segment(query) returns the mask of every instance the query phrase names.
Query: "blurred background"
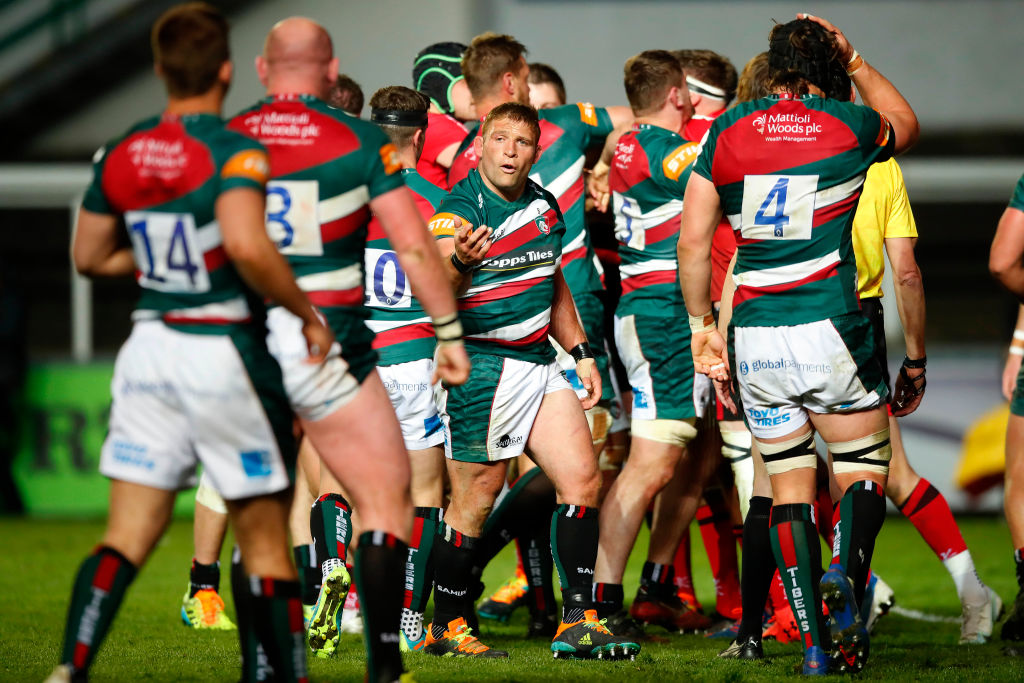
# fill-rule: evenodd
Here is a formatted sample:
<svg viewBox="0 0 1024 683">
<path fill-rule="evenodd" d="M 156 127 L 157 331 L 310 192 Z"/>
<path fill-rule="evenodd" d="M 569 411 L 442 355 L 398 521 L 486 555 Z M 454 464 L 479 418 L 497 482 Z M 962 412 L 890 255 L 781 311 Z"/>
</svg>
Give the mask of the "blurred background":
<svg viewBox="0 0 1024 683">
<path fill-rule="evenodd" d="M 621 76 L 624 59 L 646 48 L 709 48 L 728 56 L 738 69 L 765 47 L 773 20 L 788 21 L 800 10 L 825 16 L 842 29 L 864 57 L 894 82 L 916 109 L 923 129 L 920 144 L 900 160 L 921 236 L 917 249 L 928 296 L 929 386 L 922 408 L 905 422 L 906 445 L 913 465 L 941 489 L 957 511 L 999 510 L 1001 469 L 1003 416 L 999 379 L 1018 303 L 994 284 L 987 272 L 988 248 L 997 222 L 1024 167 L 1024 102 L 1020 82 L 1024 2 L 997 0 L 962 2 L 911 0 L 797 3 L 757 1 L 569 0 L 213 0 L 231 20 L 235 80 L 224 111 L 230 115 L 263 95 L 251 63 L 272 23 L 298 13 L 316 19 L 331 31 L 342 70 L 360 83 L 367 97 L 383 85 L 411 84 L 412 57 L 427 44 L 449 40 L 467 43 L 485 29 L 513 34 L 529 48 L 528 60 L 549 63 L 564 76 L 570 101 L 625 105 Z M 71 273 L 68 254 L 72 214 L 90 177 L 89 159 L 104 141 L 162 108 L 163 90 L 153 72 L 148 40 L 151 23 L 172 3 L 161 0 L 0 0 L 0 333 L 0 508 L 43 514 L 94 514 L 104 509 L 106 484 L 96 473 L 99 446 L 105 434 L 113 356 L 128 333 L 136 291 L 132 282 L 85 282 Z M 892 368 L 902 359 L 900 331 L 893 303 L 888 313 Z M 972 459 L 964 471 L 960 461 L 966 451 Z"/>
</svg>

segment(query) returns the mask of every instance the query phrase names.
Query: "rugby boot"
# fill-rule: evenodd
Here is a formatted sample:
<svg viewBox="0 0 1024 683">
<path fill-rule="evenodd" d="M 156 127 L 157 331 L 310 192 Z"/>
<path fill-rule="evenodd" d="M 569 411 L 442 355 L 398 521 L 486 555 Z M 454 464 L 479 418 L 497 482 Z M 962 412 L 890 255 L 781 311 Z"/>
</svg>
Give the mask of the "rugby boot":
<svg viewBox="0 0 1024 683">
<path fill-rule="evenodd" d="M 749 660 L 759 660 L 764 658 L 762 639 L 756 636 L 745 636 L 747 637 L 734 639 L 727 648 L 721 651 L 718 655 L 719 658 Z"/>
<path fill-rule="evenodd" d="M 982 604 L 963 603 L 961 636 L 959 642 L 961 644 L 979 644 L 988 642 L 993 630 L 993 624 L 1002 616 L 1003 605 L 999 596 L 990 587 L 984 586 L 987 598 Z"/>
<path fill-rule="evenodd" d="M 824 676 L 830 674 L 830 658 L 828 653 L 818 646 L 812 646 L 805 649 L 801 672 L 804 676 Z"/>
<path fill-rule="evenodd" d="M 1021 588 L 1018 593 L 1010 610 L 1009 616 L 1002 626 L 1000 635 L 1003 640 L 1010 640 L 1019 641 L 1024 640 L 1024 588 Z"/>
<path fill-rule="evenodd" d="M 560 621 L 556 614 L 551 613 L 535 614 L 531 614 L 526 638 L 540 638 L 551 639 L 556 633 Z"/>
<path fill-rule="evenodd" d="M 623 659 L 633 660 L 640 651 L 640 644 L 615 635 L 606 627 L 604 619 L 599 621 L 596 610 L 590 609 L 584 611 L 584 618 L 573 623 L 561 622 L 551 645 L 553 658 L 592 659 L 610 660 Z"/>
<path fill-rule="evenodd" d="M 181 611 L 181 616 L 184 624 L 189 627 L 198 629 L 221 630 L 236 630 L 235 624 L 230 620 L 225 611 L 224 602 L 217 592 L 212 589 L 203 589 L 190 597 L 188 591 L 184 594 Z"/>
<path fill-rule="evenodd" d="M 496 620 L 506 623 L 517 608 L 527 605 L 528 591 L 528 584 L 526 574 L 517 569 L 516 575 L 502 584 L 497 591 L 480 603 L 477 611 L 481 618 Z"/>
<path fill-rule="evenodd" d="M 426 629 L 426 636 L 422 651 L 428 654 L 445 657 L 508 658 L 508 652 L 491 648 L 481 642 L 477 637 L 473 635 L 464 618 L 460 617 L 449 622 L 441 637 L 433 638 L 433 626 Z"/>
<path fill-rule="evenodd" d="M 308 632 L 309 647 L 318 658 L 330 658 L 335 654 L 339 641 L 341 615 L 351 583 L 350 575 L 343 564 L 334 567 L 324 579 L 315 605 Z"/>
<path fill-rule="evenodd" d="M 869 636 L 857 606 L 851 581 L 843 571 L 833 568 L 826 571 L 820 582 L 822 598 L 829 611 L 829 625 L 832 643 L 832 671 L 840 673 L 856 673 L 862 670 L 868 658 L 869 652 Z"/>
<path fill-rule="evenodd" d="M 612 614 L 605 619 L 605 625 L 614 635 L 634 641 L 641 641 L 649 639 L 642 625 L 632 618 L 627 610 L 620 610 Z"/>
<path fill-rule="evenodd" d="M 707 638 L 724 639 L 726 638 L 734 640 L 739 635 L 740 619 L 732 622 L 726 622 L 719 627 L 721 628 L 709 630 L 704 637 Z"/>
<path fill-rule="evenodd" d="M 709 618 L 693 609 L 674 595 L 666 599 L 659 599 L 651 595 L 645 586 L 641 586 L 638 590 L 630 609 L 630 616 L 642 624 L 648 624 L 662 627 L 671 632 L 699 632 L 707 629 L 712 623 Z"/>
<path fill-rule="evenodd" d="M 769 617 L 762 634 L 762 638 L 766 640 L 770 639 L 782 643 L 786 643 L 793 642 L 799 639 L 799 631 L 791 608 L 786 602 L 785 606 L 776 609 L 774 613 Z"/>
<path fill-rule="evenodd" d="M 692 588 L 681 586 L 677 586 L 676 594 L 680 601 L 687 605 L 693 610 L 699 613 L 703 614 L 703 608 Z"/>
<path fill-rule="evenodd" d="M 861 617 L 869 633 L 873 631 L 874 626 L 881 617 L 887 615 L 895 603 L 895 597 L 893 589 L 872 571 L 860 609 Z"/>
</svg>

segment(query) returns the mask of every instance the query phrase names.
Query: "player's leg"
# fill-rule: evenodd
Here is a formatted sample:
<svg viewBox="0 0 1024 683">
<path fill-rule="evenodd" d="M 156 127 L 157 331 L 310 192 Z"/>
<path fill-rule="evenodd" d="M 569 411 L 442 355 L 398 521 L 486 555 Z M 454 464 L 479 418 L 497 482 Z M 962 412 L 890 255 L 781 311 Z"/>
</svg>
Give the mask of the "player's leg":
<svg viewBox="0 0 1024 683">
<path fill-rule="evenodd" d="M 1017 386 L 1011 404 L 1011 413 L 1007 429 L 1004 508 L 1014 549 L 1015 570 L 1019 589 L 1007 619 L 1003 624 L 1000 635 L 1003 640 L 1024 640 L 1024 402 L 1022 402 L 1024 377 L 1018 376 Z"/>
<path fill-rule="evenodd" d="M 183 598 L 181 616 L 186 626 L 220 630 L 232 630 L 236 627 L 227 616 L 219 593 L 221 569 L 219 559 L 228 524 L 227 509 L 223 500 L 214 488 L 206 475 L 200 477 L 196 495 L 195 514 L 193 523 L 194 549 L 188 590 Z"/>
<path fill-rule="evenodd" d="M 310 526 L 310 510 L 316 499 L 319 482 L 319 457 L 304 438 L 300 446 L 296 467 L 295 490 L 289 514 L 289 528 L 291 539 L 293 556 L 302 588 L 303 617 L 307 627 L 322 586 L 322 574 L 317 556 Z"/>
<path fill-rule="evenodd" d="M 320 586 L 309 621 L 308 637 L 310 648 L 318 657 L 329 658 L 335 654 L 339 641 L 344 606 L 351 587 L 352 581 L 347 558 L 355 526 L 353 521 L 352 506 L 343 493 L 341 485 L 326 467 L 321 467 L 316 491 L 317 495 L 308 512 L 308 527 L 318 565 L 315 571 L 319 576 Z M 317 453 L 307 437 L 302 449 Z"/>
</svg>

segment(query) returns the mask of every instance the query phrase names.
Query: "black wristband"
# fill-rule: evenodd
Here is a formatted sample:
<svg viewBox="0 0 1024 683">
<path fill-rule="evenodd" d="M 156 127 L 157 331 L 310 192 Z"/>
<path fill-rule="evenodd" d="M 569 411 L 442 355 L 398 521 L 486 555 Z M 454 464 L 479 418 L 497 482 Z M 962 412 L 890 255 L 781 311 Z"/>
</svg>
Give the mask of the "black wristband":
<svg viewBox="0 0 1024 683">
<path fill-rule="evenodd" d="M 594 355 L 588 342 L 583 342 L 570 350 L 570 353 L 576 363 L 578 363 L 584 359 L 589 358 L 594 358 Z"/>
<path fill-rule="evenodd" d="M 913 360 L 909 359 L 906 355 L 903 362 L 903 366 L 910 369 L 926 369 L 927 356 L 923 356 L 919 359 Z"/>
<path fill-rule="evenodd" d="M 465 274 L 469 273 L 473 270 L 472 266 L 461 261 L 457 256 L 456 252 L 454 250 L 451 255 L 450 260 L 454 268 L 460 273 Z"/>
</svg>

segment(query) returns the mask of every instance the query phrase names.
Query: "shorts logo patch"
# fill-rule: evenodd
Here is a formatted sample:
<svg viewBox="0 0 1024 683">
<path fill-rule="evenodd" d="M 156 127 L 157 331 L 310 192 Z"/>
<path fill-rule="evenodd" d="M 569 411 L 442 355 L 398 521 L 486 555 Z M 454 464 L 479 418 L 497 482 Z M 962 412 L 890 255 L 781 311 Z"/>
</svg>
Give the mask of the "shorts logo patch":
<svg viewBox="0 0 1024 683">
<path fill-rule="evenodd" d="M 746 361 L 741 361 L 739 365 L 739 369 L 742 375 L 747 375 L 749 371 L 749 367 Z"/>
<path fill-rule="evenodd" d="M 266 477 L 270 475 L 272 471 L 271 464 L 271 455 L 269 451 L 264 450 L 240 451 L 240 457 L 244 472 L 249 477 Z"/>
<path fill-rule="evenodd" d="M 134 443 L 122 441 L 115 441 L 113 444 L 113 460 L 119 464 L 142 468 L 151 472 L 155 467 L 155 463 L 147 454 L 148 450 L 146 446 Z"/>
<path fill-rule="evenodd" d="M 649 405 L 647 397 L 643 389 L 634 386 L 632 387 L 633 395 L 633 402 L 634 408 L 648 408 Z"/>
<path fill-rule="evenodd" d="M 496 443 L 496 448 L 506 448 L 523 443 L 523 436 L 519 435 L 513 436 L 505 433 Z"/>
<path fill-rule="evenodd" d="M 439 416 L 436 414 L 423 420 L 424 428 L 424 436 L 427 437 L 432 435 L 442 428 L 442 424 Z"/>
</svg>

